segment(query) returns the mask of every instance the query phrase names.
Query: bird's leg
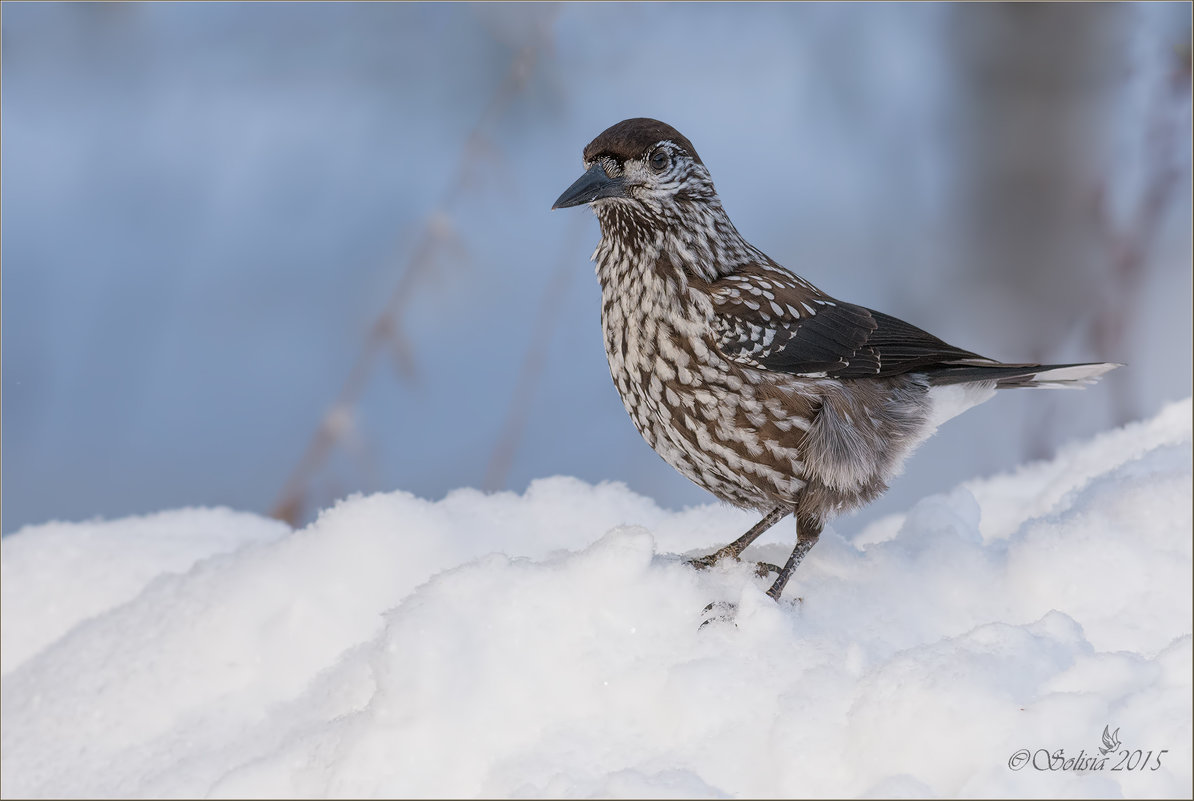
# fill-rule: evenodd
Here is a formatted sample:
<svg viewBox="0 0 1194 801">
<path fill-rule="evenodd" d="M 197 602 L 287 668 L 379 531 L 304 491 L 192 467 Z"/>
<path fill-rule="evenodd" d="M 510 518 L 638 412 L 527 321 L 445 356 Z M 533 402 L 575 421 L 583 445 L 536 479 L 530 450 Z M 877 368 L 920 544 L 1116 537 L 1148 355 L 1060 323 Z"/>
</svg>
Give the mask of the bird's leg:
<svg viewBox="0 0 1194 801">
<path fill-rule="evenodd" d="M 710 555 L 697 559 L 690 560 L 689 564 L 698 569 L 702 569 L 712 566 L 722 559 L 729 557 L 737 560 L 742 551 L 778 521 L 793 511 L 790 507 L 778 506 L 773 509 L 759 522 L 738 539 Z M 766 575 L 773 566 L 769 566 L 759 575 Z"/>
<path fill-rule="evenodd" d="M 797 542 L 784 567 L 779 571 L 779 575 L 767 593 L 774 600 L 778 601 L 786 585 L 792 574 L 807 554 L 817 542 L 822 528 L 821 524 L 797 515 Z"/>
<path fill-rule="evenodd" d="M 718 551 L 701 559 L 692 560 L 688 562 L 698 569 L 703 569 L 726 557 L 737 559 L 744 549 L 782 518 L 795 511 L 789 507 L 779 506 L 770 511 L 764 518 L 741 537 Z M 698 628 L 702 628 L 717 621 L 732 623 L 735 605 L 727 602 L 713 602 L 706 606 L 702 613 L 708 615 Z M 777 598 L 795 565 L 799 563 L 794 554 L 789 560 L 787 566 L 782 570 L 774 565 L 760 562 L 756 567 L 756 575 L 763 577 L 772 572 L 780 573 L 780 577 L 775 584 L 780 588 L 772 598 Z"/>
</svg>

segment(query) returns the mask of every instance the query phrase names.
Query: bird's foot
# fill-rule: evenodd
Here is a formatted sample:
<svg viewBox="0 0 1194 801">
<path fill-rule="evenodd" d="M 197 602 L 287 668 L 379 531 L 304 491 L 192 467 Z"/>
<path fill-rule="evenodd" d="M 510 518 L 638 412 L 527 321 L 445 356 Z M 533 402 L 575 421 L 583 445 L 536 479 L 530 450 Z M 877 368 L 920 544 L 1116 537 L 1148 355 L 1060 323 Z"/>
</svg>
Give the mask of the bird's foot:
<svg viewBox="0 0 1194 801">
<path fill-rule="evenodd" d="M 702 570 L 707 569 L 713 566 L 718 562 L 720 557 L 718 553 L 714 553 L 704 557 L 687 560 L 687 564 L 697 570 Z"/>
<path fill-rule="evenodd" d="M 688 560 L 687 564 L 697 570 L 703 570 L 712 567 L 724 558 L 732 558 L 736 563 L 742 560 L 736 555 L 717 552 L 704 557 Z M 765 577 L 773 573 L 777 574 L 782 571 L 778 566 L 765 562 L 755 562 L 755 572 L 758 577 Z"/>
</svg>

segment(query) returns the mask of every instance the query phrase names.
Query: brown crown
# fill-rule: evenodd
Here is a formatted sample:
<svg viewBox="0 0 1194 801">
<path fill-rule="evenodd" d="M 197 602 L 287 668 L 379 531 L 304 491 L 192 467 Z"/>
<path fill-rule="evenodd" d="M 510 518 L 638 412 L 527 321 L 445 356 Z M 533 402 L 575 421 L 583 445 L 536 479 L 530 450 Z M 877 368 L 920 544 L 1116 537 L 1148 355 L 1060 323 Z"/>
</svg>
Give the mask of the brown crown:
<svg viewBox="0 0 1194 801">
<path fill-rule="evenodd" d="M 601 156 L 610 156 L 621 162 L 644 155 L 649 148 L 661 141 L 669 140 L 686 151 L 696 163 L 703 163 L 689 140 L 669 125 L 651 118 L 631 118 L 615 124 L 604 131 L 585 147 L 583 154 L 584 161 L 589 162 Z"/>
</svg>

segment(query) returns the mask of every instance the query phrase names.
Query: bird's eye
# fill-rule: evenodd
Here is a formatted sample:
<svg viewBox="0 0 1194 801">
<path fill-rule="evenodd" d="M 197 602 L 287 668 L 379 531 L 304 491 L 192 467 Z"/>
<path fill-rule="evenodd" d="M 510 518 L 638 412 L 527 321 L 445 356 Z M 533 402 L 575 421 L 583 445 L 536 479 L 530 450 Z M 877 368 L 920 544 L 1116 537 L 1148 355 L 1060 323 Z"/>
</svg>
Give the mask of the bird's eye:
<svg viewBox="0 0 1194 801">
<path fill-rule="evenodd" d="M 656 149 L 651 154 L 649 158 L 649 163 L 654 170 L 659 171 L 665 170 L 670 161 L 668 153 L 662 149 Z"/>
</svg>

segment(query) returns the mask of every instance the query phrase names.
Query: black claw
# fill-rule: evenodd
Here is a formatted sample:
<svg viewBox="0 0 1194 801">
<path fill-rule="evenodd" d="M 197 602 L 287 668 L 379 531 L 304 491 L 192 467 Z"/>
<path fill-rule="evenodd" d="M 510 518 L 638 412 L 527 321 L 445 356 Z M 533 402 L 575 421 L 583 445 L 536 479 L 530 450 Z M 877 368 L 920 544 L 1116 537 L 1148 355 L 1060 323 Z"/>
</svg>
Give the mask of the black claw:
<svg viewBox="0 0 1194 801">
<path fill-rule="evenodd" d="M 733 603 L 719 601 L 709 603 L 702 611 L 702 615 L 710 615 L 704 619 L 698 628 L 699 630 L 712 623 L 717 622 L 728 622 L 732 624 L 736 627 L 734 620 L 734 614 L 736 607 Z M 708 614 L 711 612 L 716 612 L 716 614 Z"/>
</svg>

